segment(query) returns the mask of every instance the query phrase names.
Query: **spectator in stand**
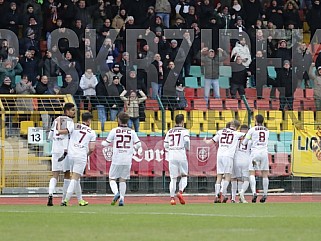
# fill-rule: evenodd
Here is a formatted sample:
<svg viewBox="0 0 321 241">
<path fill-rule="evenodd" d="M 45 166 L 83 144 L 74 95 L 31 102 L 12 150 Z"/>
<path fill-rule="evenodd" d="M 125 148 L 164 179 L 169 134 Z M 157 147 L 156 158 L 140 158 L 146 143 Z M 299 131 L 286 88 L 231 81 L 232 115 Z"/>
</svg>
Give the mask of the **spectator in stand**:
<svg viewBox="0 0 321 241">
<path fill-rule="evenodd" d="M 274 51 L 274 57 L 277 58 L 281 58 L 282 63 L 286 60 L 291 61 L 292 57 L 292 53 L 291 49 L 288 49 L 287 46 L 287 42 L 285 39 L 281 39 L 278 44 L 278 48 Z"/>
<path fill-rule="evenodd" d="M 142 27 L 145 29 L 153 29 L 155 25 L 156 17 L 155 9 L 154 6 L 149 6 L 147 10 L 147 12 L 145 18 L 142 23 Z"/>
<path fill-rule="evenodd" d="M 310 88 L 309 84 L 310 78 L 309 79 L 308 69 L 312 62 L 312 55 L 310 51 L 307 47 L 306 43 L 301 43 L 297 48 L 295 54 L 294 52 L 293 61 L 293 69 L 295 69 L 295 76 L 297 79 L 298 84 L 298 88 L 302 88 L 302 80 L 305 88 Z"/>
<path fill-rule="evenodd" d="M 43 59 L 41 64 L 42 66 L 42 71 L 43 75 L 44 75 L 50 78 L 51 80 L 56 81 L 57 81 L 57 75 L 58 77 L 61 73 L 56 61 L 52 58 L 52 52 L 48 50 L 47 50 L 45 55 Z"/>
<path fill-rule="evenodd" d="M 106 73 L 107 76 L 109 81 L 109 85 L 111 85 L 113 83 L 114 77 L 115 76 L 117 76 L 119 80 L 122 78 L 122 75 L 120 71 L 120 65 L 117 63 L 115 63 L 112 69 Z"/>
<path fill-rule="evenodd" d="M 113 18 L 117 15 L 118 15 L 121 10 L 121 9 L 125 9 L 125 7 L 122 0 L 116 0 L 114 4 L 111 5 L 112 17 Z"/>
<path fill-rule="evenodd" d="M 125 23 L 121 29 L 120 28 L 119 37 L 121 37 L 122 38 L 121 43 L 123 47 L 123 48 L 126 52 L 126 29 L 136 29 L 139 27 L 136 24 L 133 16 L 128 16 L 125 22 Z"/>
<path fill-rule="evenodd" d="M 123 52 L 122 54 L 122 58 L 119 63 L 120 68 L 120 72 L 122 75 L 126 75 L 126 72 L 133 67 L 131 65 L 130 67 L 129 58 L 129 53 L 127 52 Z"/>
<path fill-rule="evenodd" d="M 89 103 L 91 103 L 91 98 L 96 96 L 96 92 L 95 88 L 98 83 L 97 77 L 94 74 L 92 70 L 93 69 L 87 69 L 83 75 L 82 76 L 80 80 L 79 87 L 83 90 L 83 94 L 85 98 L 84 109 L 89 111 Z"/>
<path fill-rule="evenodd" d="M 215 9 L 214 13 L 214 17 L 216 13 L 218 17 L 218 23 L 219 21 L 222 31 L 222 35 L 220 35 L 221 42 L 219 47 L 223 49 L 227 52 L 231 51 L 230 50 L 230 36 L 231 34 L 229 30 L 231 25 L 235 22 L 231 20 L 231 16 L 229 10 L 230 9 L 226 6 L 222 7 L 222 11 L 220 13 L 218 10 L 221 6 L 219 3 Z"/>
<path fill-rule="evenodd" d="M 172 41 L 171 39 L 170 50 L 169 48 L 168 53 L 169 57 L 168 60 L 170 60 L 174 61 L 177 67 L 178 68 L 182 68 L 182 70 L 180 74 L 182 77 L 183 68 L 184 62 L 185 64 L 186 54 L 183 48 L 180 48 L 179 49 L 177 40 L 173 39 Z"/>
<path fill-rule="evenodd" d="M 251 58 L 251 54 L 248 45 L 246 44 L 246 40 L 243 36 L 243 38 L 241 38 L 239 42 L 237 42 L 235 46 L 232 50 L 231 55 L 231 60 L 235 62 L 238 57 L 240 57 L 242 61 L 242 64 L 247 68 L 248 68 L 252 60 Z"/>
<path fill-rule="evenodd" d="M 110 25 L 111 27 L 111 23 L 112 13 L 110 6 L 111 5 L 109 1 L 104 1 L 104 3 L 100 5 L 98 9 L 94 10 L 93 15 L 93 29 L 96 29 L 97 32 L 103 26 L 106 19 L 109 19 Z"/>
<path fill-rule="evenodd" d="M 184 3 L 186 2 L 184 1 L 182 6 L 180 8 L 179 13 L 184 19 L 187 26 L 190 26 L 195 22 L 199 23 L 199 18 L 196 12 L 195 6 L 189 5 L 188 8 L 188 12 L 186 13 L 184 12 L 184 8 L 186 8 L 188 3 Z"/>
<path fill-rule="evenodd" d="M 107 87 L 108 97 L 108 102 L 110 106 L 110 119 L 111 121 L 115 121 L 118 114 L 123 111 L 124 107 L 123 102 L 120 98 L 120 94 L 125 90 L 124 86 L 120 84 L 120 80 L 118 76 L 113 76 L 113 79 L 112 84 L 111 84 Z"/>
<path fill-rule="evenodd" d="M 78 38 L 79 44 L 79 46 L 82 46 L 84 44 L 85 36 L 85 24 L 84 26 L 81 19 L 76 19 L 75 22 L 74 26 L 71 28 L 76 34 Z"/>
<path fill-rule="evenodd" d="M 238 36 L 239 38 L 243 36 L 244 34 L 246 37 L 247 31 L 244 25 L 243 26 L 244 21 L 243 20 L 239 15 L 236 19 L 235 23 L 231 26 L 232 29 L 236 29 L 238 32 Z M 231 46 L 234 47 L 237 41 L 236 39 L 231 39 L 230 42 L 231 42 Z M 233 23 L 233 21 L 230 22 Z"/>
<path fill-rule="evenodd" d="M 154 80 L 154 75 L 151 81 L 152 93 L 152 99 L 156 99 L 156 96 L 162 96 L 162 89 L 164 82 L 164 78 L 163 63 L 159 54 L 155 54 L 154 59 L 154 60 L 151 64 L 151 68 L 155 69 L 155 67 L 157 72 L 157 76 Z"/>
<path fill-rule="evenodd" d="M 65 87 L 58 88 L 57 85 L 54 89 L 54 92 L 57 94 L 65 95 L 68 94 L 75 95 L 78 89 L 79 85 L 79 80 L 77 79 L 75 80 L 73 79 L 71 74 L 66 74 L 65 77 Z"/>
<path fill-rule="evenodd" d="M 34 38 L 39 41 L 40 41 L 41 35 L 41 26 L 39 26 L 38 22 L 36 20 L 35 16 L 30 16 L 28 22 L 28 24 L 24 33 L 24 36 L 28 36 L 28 34 L 30 30 L 30 29 L 35 33 L 35 37 Z"/>
<path fill-rule="evenodd" d="M 9 77 L 13 84 L 14 82 L 15 84 L 15 76 L 21 73 L 22 73 L 23 70 L 22 67 L 19 62 L 18 62 L 16 66 L 13 66 L 13 65 L 12 61 L 8 60 L 5 60 L 0 67 L 0 85 L 2 85 L 3 81 L 6 78 L 4 77 Z M 14 83 L 13 86 L 14 88 Z"/>
<path fill-rule="evenodd" d="M 126 3 L 125 5 L 128 11 L 128 13 L 129 15 L 134 17 L 135 21 L 135 23 L 138 27 L 139 28 L 143 27 L 143 23 L 145 19 L 146 14 L 149 6 L 154 5 L 155 1 L 156 0 L 137 0 L 133 1 L 126 1 Z M 166 2 L 168 0 L 162 0 Z"/>
<path fill-rule="evenodd" d="M 111 26 L 111 19 L 107 18 L 104 21 L 104 23 L 101 28 L 97 29 L 98 37 L 98 39 L 97 48 L 101 48 L 100 47 L 104 41 L 106 37 L 107 38 L 110 37 L 110 30 L 111 30 L 115 29 Z"/>
<path fill-rule="evenodd" d="M 271 21 L 276 27 L 276 29 L 282 29 L 284 24 L 283 19 L 283 10 L 282 6 L 279 5 L 277 0 L 272 0 L 270 5 L 266 10 L 266 17 L 267 21 Z"/>
<path fill-rule="evenodd" d="M 7 28 L 8 29 L 12 31 L 18 36 L 19 27 L 20 21 L 20 15 L 15 2 L 14 1 L 10 3 L 10 9 L 5 15 L 5 24 Z"/>
<path fill-rule="evenodd" d="M 66 75 L 70 75 L 72 76 L 72 80 L 79 82 L 80 77 L 82 74 L 82 72 L 80 64 L 74 57 L 73 59 L 73 53 L 72 55 L 71 51 L 67 51 L 64 55 L 64 59 L 61 60 L 59 64 L 59 66 L 61 69 L 62 75 L 65 80 L 66 80 Z M 64 81 L 63 80 L 64 86 L 64 87 L 66 86 L 66 82 Z"/>
<path fill-rule="evenodd" d="M 245 17 L 245 22 L 246 28 L 248 28 L 252 25 L 255 25 L 258 18 L 259 19 L 265 19 L 265 15 L 260 1 L 258 0 L 244 0 L 243 2 L 243 6 L 246 18 Z"/>
<path fill-rule="evenodd" d="M 285 3 L 284 8 L 283 15 L 284 25 L 287 26 L 289 22 L 293 22 L 294 24 L 294 28 L 297 28 L 302 29 L 303 24 L 300 18 L 298 10 L 299 10 L 299 8 L 296 2 L 292 0 L 289 0 Z"/>
<path fill-rule="evenodd" d="M 31 51 L 27 50 L 29 51 L 26 51 L 25 56 L 20 62 L 23 69 L 22 75 L 27 75 L 29 80 L 31 81 L 33 86 L 35 86 L 38 80 L 40 80 L 40 74 L 39 63 L 32 55 Z"/>
<path fill-rule="evenodd" d="M 107 92 L 108 86 L 108 78 L 105 74 L 104 76 L 102 76 L 99 82 L 95 87 L 97 99 L 98 99 L 98 103 L 96 106 L 98 113 L 98 119 L 101 123 L 101 130 L 104 131 L 104 125 L 107 120 L 107 113 L 106 109 L 109 109 L 107 105 L 108 105 L 107 101 L 108 91 Z"/>
<path fill-rule="evenodd" d="M 6 14 L 9 9 L 9 4 L 8 2 L 4 0 L 0 0 L 0 29 L 6 28 L 7 27 L 6 23 L 6 19 L 5 18 Z"/>
<path fill-rule="evenodd" d="M 15 90 L 16 94 L 27 95 L 36 93 L 35 89 L 32 85 L 32 82 L 27 79 L 29 78 L 25 75 L 24 75 L 19 83 L 16 84 Z M 32 99 L 28 98 L 20 98 L 16 100 L 16 106 L 18 111 L 32 111 L 33 109 L 33 104 Z"/>
<path fill-rule="evenodd" d="M 127 92 L 125 89 L 120 95 L 120 97 L 124 102 L 126 113 L 128 113 L 129 117 L 128 126 L 131 129 L 134 124 L 134 128 L 135 132 L 139 132 L 139 125 L 140 125 L 139 121 L 140 117 L 139 112 L 139 105 L 147 99 L 146 95 L 145 94 L 142 90 L 137 90 L 137 92 L 132 90 L 130 91 L 129 96 L 130 97 L 126 97 Z M 142 97 L 137 97 L 139 96 L 136 94 L 138 94 Z"/>
<path fill-rule="evenodd" d="M 216 16 L 211 16 L 209 22 L 206 27 L 206 28 L 211 30 L 212 32 L 212 43 L 210 43 L 206 38 L 205 41 L 206 41 L 205 45 L 208 46 L 212 46 L 215 51 L 219 46 L 220 30 L 222 26 L 223 25 L 219 23 Z"/>
<path fill-rule="evenodd" d="M 262 51 L 258 50 L 255 57 L 252 61 L 249 67 L 249 70 L 252 76 L 252 79 L 253 81 L 251 85 L 256 88 L 257 92 L 257 97 L 258 99 L 262 99 L 263 93 L 263 86 L 265 85 L 269 85 L 269 83 L 267 79 L 268 75 L 267 76 L 266 60 L 264 56 L 263 55 Z"/>
<path fill-rule="evenodd" d="M 315 63 L 312 63 L 309 69 L 309 75 L 311 79 L 312 79 L 314 83 L 313 87 L 314 91 L 314 98 L 315 102 L 316 110 L 319 111 L 321 110 L 321 66 L 317 67 L 316 71 L 315 69 L 314 71 Z"/>
<path fill-rule="evenodd" d="M 125 22 L 127 18 L 127 10 L 125 8 L 121 8 L 118 14 L 113 18 L 112 23 L 112 27 L 117 30 L 120 31 L 120 30 L 125 24 Z"/>
<path fill-rule="evenodd" d="M 307 15 L 306 14 L 306 19 L 310 29 L 310 41 L 312 41 L 312 39 L 317 29 L 321 29 L 321 20 L 320 22 L 321 16 L 321 7 L 320 0 L 312 0 L 312 6 L 310 10 L 309 8 Z"/>
<path fill-rule="evenodd" d="M 27 50 L 31 49 L 30 48 L 30 47 L 34 47 L 38 53 L 39 51 L 40 53 L 40 42 L 36 39 L 35 38 L 35 33 L 32 29 L 28 29 L 27 33 L 27 37 L 23 37 L 19 42 L 20 47 L 19 52 L 21 56 L 25 54 Z"/>
<path fill-rule="evenodd" d="M 232 19 L 236 19 L 239 15 L 242 19 L 245 19 L 246 18 L 245 11 L 239 1 L 240 0 L 232 0 L 232 4 L 230 14 L 231 12 Z"/>
<path fill-rule="evenodd" d="M 296 79 L 294 78 L 293 80 L 292 75 L 292 69 L 289 60 L 284 60 L 283 63 L 283 68 L 277 70 L 276 82 L 278 86 L 277 86 L 280 93 L 280 110 L 283 111 L 287 108 L 289 110 L 293 110 L 293 96 L 295 91 L 297 87 Z"/>
<path fill-rule="evenodd" d="M 100 55 L 105 59 L 98 59 L 98 64 L 99 62 L 101 72 L 107 72 L 111 70 L 114 65 L 119 54 L 118 48 L 113 44 L 110 38 L 105 38 L 104 42 L 102 46 L 99 51 L 99 55 Z"/>
<path fill-rule="evenodd" d="M 204 57 L 202 57 L 202 63 L 204 67 L 204 96 L 207 103 L 208 104 L 209 97 L 210 95 L 210 90 L 212 86 L 213 90 L 214 98 L 220 98 L 219 76 L 219 66 L 223 64 L 223 62 L 228 56 L 226 52 L 222 49 L 218 47 L 218 53 L 217 55 L 213 49 L 208 50 L 207 48 L 203 48 L 201 52 Z"/>
<path fill-rule="evenodd" d="M 156 32 L 160 32 L 163 35 L 164 28 L 165 29 L 169 28 L 165 26 L 161 17 L 160 16 L 156 16 L 155 19 L 155 23 L 153 27 L 150 29 L 153 31 L 156 33 Z M 159 30 L 161 31 L 156 31 L 157 28 L 161 28 Z M 159 36 L 158 34 L 157 36 Z"/>
<path fill-rule="evenodd" d="M 95 10 L 99 8 L 99 6 L 103 5 L 104 4 L 103 0 L 98 0 L 96 4 L 87 7 L 86 5 L 86 1 L 84 0 L 80 0 L 78 4 L 78 8 L 76 8 L 75 19 L 80 19 L 84 27 L 85 26 L 89 25 L 93 26 L 93 21 L 92 16 Z"/>
<path fill-rule="evenodd" d="M 208 22 L 210 18 L 213 14 L 214 12 L 214 8 L 213 4 L 211 4 L 209 0 L 204 0 L 199 2 L 198 1 L 197 15 L 201 18 L 199 19 L 200 23 L 200 27 L 201 29 L 205 27 Z"/>
<path fill-rule="evenodd" d="M 155 10 L 156 16 L 160 16 L 162 18 L 164 25 L 169 29 L 170 23 L 171 5 L 169 0 L 156 0 L 155 6 Z"/>
<path fill-rule="evenodd" d="M 11 82 L 12 84 L 12 82 L 9 76 L 5 76 L 1 85 L 0 90 L 0 94 L 14 94 L 15 92 L 14 87 L 13 89 Z"/>
<path fill-rule="evenodd" d="M 41 11 L 40 6 L 35 3 L 32 5 L 33 4 L 28 4 L 23 10 L 22 21 L 23 29 L 23 33 L 26 33 L 26 31 L 29 26 L 30 22 L 30 18 L 33 18 L 38 25 L 41 30 L 42 26 L 42 15 Z M 34 7 L 38 7 L 36 11 Z M 34 0 L 30 0 L 32 1 Z"/>
<path fill-rule="evenodd" d="M 65 0 L 63 4 L 61 10 L 62 11 L 61 16 L 63 22 L 65 23 L 65 27 L 70 28 L 72 28 L 75 18 L 75 15 L 77 11 L 78 6 L 78 1 L 76 0 Z"/>
<path fill-rule="evenodd" d="M 8 57 L 8 51 L 9 45 L 7 40 L 5 39 L 1 42 L 0 53 L 0 59 L 1 63 L 2 61 L 7 59 Z"/>
<path fill-rule="evenodd" d="M 250 72 L 248 72 L 246 68 L 243 64 L 243 61 L 241 57 L 237 55 L 236 60 L 234 63 L 231 63 L 232 71 L 232 76 L 230 79 L 230 93 L 232 98 L 235 99 L 236 97 L 237 91 L 239 95 L 240 96 L 245 95 L 245 90 L 247 82 L 247 79 L 250 74 Z"/>
</svg>

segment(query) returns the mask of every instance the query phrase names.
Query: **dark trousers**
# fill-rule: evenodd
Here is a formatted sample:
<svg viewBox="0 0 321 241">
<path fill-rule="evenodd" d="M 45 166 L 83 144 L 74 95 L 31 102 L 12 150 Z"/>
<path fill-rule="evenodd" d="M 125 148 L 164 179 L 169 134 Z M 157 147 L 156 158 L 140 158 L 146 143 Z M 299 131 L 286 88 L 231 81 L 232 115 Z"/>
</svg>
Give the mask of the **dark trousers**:
<svg viewBox="0 0 321 241">
<path fill-rule="evenodd" d="M 230 93 L 232 98 L 235 99 L 236 97 L 237 91 L 241 97 L 242 94 L 243 95 L 245 95 L 245 91 L 244 84 L 237 84 L 231 83 L 230 86 Z"/>
</svg>

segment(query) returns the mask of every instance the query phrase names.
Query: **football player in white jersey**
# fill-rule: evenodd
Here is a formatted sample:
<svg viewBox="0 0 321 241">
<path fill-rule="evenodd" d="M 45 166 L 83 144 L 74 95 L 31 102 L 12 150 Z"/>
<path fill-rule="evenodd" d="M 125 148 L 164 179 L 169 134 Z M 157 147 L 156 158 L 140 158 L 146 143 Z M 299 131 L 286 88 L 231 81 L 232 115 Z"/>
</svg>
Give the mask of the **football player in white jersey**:
<svg viewBox="0 0 321 241">
<path fill-rule="evenodd" d="M 231 186 L 232 195 L 231 202 L 235 204 L 235 200 L 237 189 L 240 193 L 243 189 L 243 193 L 246 191 L 249 185 L 249 175 L 250 153 L 250 146 L 251 142 L 248 142 L 247 146 L 242 144 L 243 139 L 240 139 L 234 156 L 233 169 L 233 171 L 231 180 L 232 188 Z M 241 125 L 240 130 L 242 133 L 246 134 L 248 130 L 248 126 L 246 125 Z M 243 194 L 243 196 L 240 196 L 240 203 L 247 203 Z"/>
<path fill-rule="evenodd" d="M 124 199 L 126 191 L 126 182 L 130 177 L 130 172 L 134 150 L 139 150 L 141 147 L 141 143 L 135 131 L 129 128 L 127 125 L 130 116 L 126 113 L 122 112 L 118 114 L 118 122 L 119 126 L 111 130 L 106 140 L 102 142 L 103 146 L 113 145 L 113 149 L 112 162 L 109 172 L 109 183 L 112 191 L 114 195 L 111 205 L 115 205 L 119 199 L 119 206 L 124 206 Z M 119 179 L 119 190 L 116 181 L 117 179 Z"/>
<path fill-rule="evenodd" d="M 233 160 L 236 148 L 237 147 L 239 138 L 245 134 L 236 131 L 240 125 L 239 121 L 235 120 L 230 122 L 230 128 L 226 128 L 219 130 L 213 138 L 209 140 L 204 139 L 205 142 L 209 144 L 212 142 L 220 144 L 217 153 L 217 178 L 215 186 L 215 196 L 214 203 L 221 203 L 220 196 L 220 190 L 222 178 L 224 174 L 224 177 L 222 193 L 224 197 L 223 202 L 226 203 L 228 199 L 227 194 L 227 188 L 229 184 L 231 177 L 233 165 Z"/>
<path fill-rule="evenodd" d="M 269 170 L 268 152 L 268 148 L 269 130 L 263 126 L 264 121 L 264 117 L 259 114 L 255 116 L 255 126 L 250 129 L 246 135 L 242 143 L 243 145 L 247 145 L 250 140 L 252 141 L 251 150 L 251 161 L 249 166 L 250 176 L 250 185 L 253 195 L 252 199 L 252 203 L 256 203 L 257 197 L 256 188 L 255 171 L 260 170 L 262 174 L 263 184 L 263 190 L 264 194 L 260 200 L 261 204 L 265 202 L 267 198 L 269 182 L 268 176 Z M 240 196 L 245 193 L 241 192 Z"/>
<path fill-rule="evenodd" d="M 169 164 L 169 171 L 171 180 L 169 186 L 171 201 L 170 200 L 171 205 L 177 205 L 174 197 L 176 192 L 176 188 L 177 178 L 181 177 L 179 184 L 179 191 L 176 195 L 179 200 L 181 204 L 185 205 L 185 201 L 182 195 L 187 185 L 188 166 L 188 162 L 186 153 L 190 148 L 190 140 L 189 131 L 184 128 L 184 114 L 178 114 L 175 118 L 175 122 L 176 124 L 174 128 L 170 129 L 167 133 L 165 137 L 164 143 L 164 147 L 167 152 L 167 157 Z"/>
<path fill-rule="evenodd" d="M 80 187 L 80 178 L 83 174 L 87 163 L 88 158 L 95 148 L 96 135 L 95 131 L 90 128 L 91 121 L 93 117 L 91 113 L 87 112 L 82 114 L 82 124 L 79 123 L 75 124 L 74 131 L 71 133 L 68 148 L 68 158 L 70 162 L 71 169 L 72 175 L 70 183 L 68 187 L 66 197 L 63 202 L 63 206 L 68 206 L 70 198 L 74 192 L 79 192 L 78 188 Z M 77 196 L 78 202 L 80 206 L 84 206 L 88 205 L 88 202 L 84 201 L 81 196 Z M 81 194 L 81 188 L 80 191 Z"/>
<path fill-rule="evenodd" d="M 69 140 L 69 134 L 73 131 L 74 125 L 73 119 L 75 116 L 76 111 L 74 103 L 65 103 L 63 108 L 64 112 L 64 115 L 57 117 L 54 121 L 48 136 L 48 139 L 52 141 L 52 156 L 51 160 L 53 177 L 50 179 L 49 186 L 49 194 L 48 199 L 47 206 L 53 206 L 53 193 L 54 193 L 60 171 L 64 171 L 64 176 L 63 193 L 62 202 L 65 198 L 66 192 L 70 182 L 70 167 L 67 155 L 67 151 Z"/>
</svg>

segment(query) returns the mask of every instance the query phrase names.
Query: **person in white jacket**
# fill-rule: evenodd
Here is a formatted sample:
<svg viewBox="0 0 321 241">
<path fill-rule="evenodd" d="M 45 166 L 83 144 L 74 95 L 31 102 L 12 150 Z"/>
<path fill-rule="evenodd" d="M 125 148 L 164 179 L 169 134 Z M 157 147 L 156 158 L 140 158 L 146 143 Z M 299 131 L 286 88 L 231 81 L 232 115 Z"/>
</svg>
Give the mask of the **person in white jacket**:
<svg viewBox="0 0 321 241">
<path fill-rule="evenodd" d="M 98 83 L 97 77 L 94 75 L 92 69 L 87 69 L 80 79 L 80 87 L 83 91 L 84 92 L 83 94 L 86 98 L 84 105 L 84 109 L 88 109 L 88 104 L 90 101 L 90 97 L 92 96 L 96 96 L 96 92 L 95 88 Z"/>
<path fill-rule="evenodd" d="M 242 59 L 242 64 L 247 68 L 248 68 L 252 60 L 251 57 L 250 49 L 248 45 L 246 44 L 246 40 L 245 38 L 241 38 L 239 42 L 237 42 L 235 46 L 232 50 L 231 55 L 231 59 L 235 61 L 238 56 L 240 56 Z"/>
</svg>

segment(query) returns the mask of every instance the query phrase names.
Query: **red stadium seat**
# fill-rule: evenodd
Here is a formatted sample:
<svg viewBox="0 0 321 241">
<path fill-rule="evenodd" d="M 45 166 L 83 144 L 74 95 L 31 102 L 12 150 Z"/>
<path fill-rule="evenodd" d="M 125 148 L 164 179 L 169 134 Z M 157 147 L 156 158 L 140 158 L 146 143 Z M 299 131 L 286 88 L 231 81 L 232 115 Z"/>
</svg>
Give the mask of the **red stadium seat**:
<svg viewBox="0 0 321 241">
<path fill-rule="evenodd" d="M 254 109 L 255 107 L 254 103 L 254 99 L 247 99 L 248 104 L 250 109 Z M 244 102 L 243 101 L 242 99 L 240 102 L 240 109 L 246 109 L 246 106 Z"/>
<path fill-rule="evenodd" d="M 207 104 L 205 99 L 194 99 L 194 102 L 193 109 L 198 110 L 200 110 L 207 111 L 208 107 L 207 109 Z"/>
<path fill-rule="evenodd" d="M 297 111 L 303 110 L 302 105 L 302 101 L 297 99 L 294 99 L 293 104 L 293 110 L 299 110 Z"/>
<path fill-rule="evenodd" d="M 147 99 L 145 102 L 146 110 L 152 110 L 157 111 L 159 110 L 159 106 L 157 100 Z"/>
<path fill-rule="evenodd" d="M 262 96 L 263 95 L 262 97 L 268 99 L 270 98 L 270 94 L 271 88 L 267 87 L 263 88 Z"/>
<path fill-rule="evenodd" d="M 315 105 L 315 101 L 313 100 L 308 100 L 308 99 L 305 101 L 303 101 L 304 110 L 310 110 L 315 111 L 316 109 Z"/>
<path fill-rule="evenodd" d="M 261 110 L 269 110 L 270 108 L 270 101 L 267 99 L 258 99 L 256 102 L 256 109 Z"/>
<path fill-rule="evenodd" d="M 195 89 L 193 88 L 185 88 L 184 91 L 186 100 L 187 99 L 194 99 L 195 97 Z"/>
<path fill-rule="evenodd" d="M 223 110 L 223 103 L 222 99 L 210 99 L 209 102 L 209 109 L 214 110 Z"/>
<path fill-rule="evenodd" d="M 229 97 L 229 89 L 226 89 L 220 88 L 220 98 L 223 98 L 224 99 Z"/>
<path fill-rule="evenodd" d="M 236 99 L 226 99 L 225 102 L 225 109 L 230 110 L 235 110 L 239 109 L 239 107 L 238 100 Z"/>
<path fill-rule="evenodd" d="M 312 89 L 305 89 L 305 97 L 308 99 L 314 99 L 314 90 Z"/>
<path fill-rule="evenodd" d="M 199 98 L 203 98 L 204 96 L 204 88 L 199 88 L 197 89 L 196 90 L 196 96 Z"/>
<path fill-rule="evenodd" d="M 294 93 L 294 100 L 300 100 L 304 99 L 304 93 L 303 89 L 297 88 L 295 92 Z"/>
<path fill-rule="evenodd" d="M 256 88 L 246 88 L 245 91 L 245 95 L 247 99 L 256 99 L 257 97 L 257 92 Z"/>
<path fill-rule="evenodd" d="M 275 153 L 274 156 L 274 163 L 280 164 L 284 164 L 288 165 L 290 163 L 289 160 L 289 155 L 286 153 Z"/>
<path fill-rule="evenodd" d="M 274 99 L 272 100 L 271 101 L 271 110 L 279 110 L 280 106 L 280 103 L 278 99 Z"/>
</svg>

